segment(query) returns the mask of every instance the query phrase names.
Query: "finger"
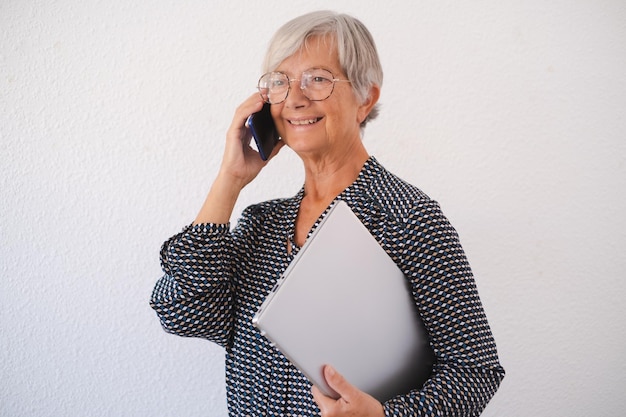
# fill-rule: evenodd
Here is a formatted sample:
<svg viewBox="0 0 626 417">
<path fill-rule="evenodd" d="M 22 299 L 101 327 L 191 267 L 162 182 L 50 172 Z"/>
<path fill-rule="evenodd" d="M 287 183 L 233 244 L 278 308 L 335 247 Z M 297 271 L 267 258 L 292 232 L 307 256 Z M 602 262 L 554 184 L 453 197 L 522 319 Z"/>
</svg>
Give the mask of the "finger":
<svg viewBox="0 0 626 417">
<path fill-rule="evenodd" d="M 333 406 L 335 404 L 336 400 L 323 394 L 316 386 L 313 386 L 311 390 L 314 399 L 317 404 L 319 409 L 320 409 L 321 415 L 325 415 Z"/>
<path fill-rule="evenodd" d="M 358 393 L 358 389 L 352 385 L 338 372 L 330 365 L 326 365 L 324 369 L 324 374 L 327 384 L 336 392 L 348 403 L 350 403 L 354 396 Z"/>
<path fill-rule="evenodd" d="M 237 109 L 234 117 L 232 123 L 234 127 L 238 128 L 247 127 L 245 124 L 249 116 L 254 113 L 260 111 L 263 105 L 263 101 L 258 94 L 254 94 L 244 101 Z"/>
<path fill-rule="evenodd" d="M 244 145 L 249 136 L 249 130 L 245 124 L 249 116 L 254 113 L 260 111 L 264 103 L 258 93 L 250 96 L 238 106 L 235 112 L 229 128 L 227 132 L 227 142 L 231 143 L 233 146 L 237 146 L 238 142 L 244 142 Z"/>
</svg>

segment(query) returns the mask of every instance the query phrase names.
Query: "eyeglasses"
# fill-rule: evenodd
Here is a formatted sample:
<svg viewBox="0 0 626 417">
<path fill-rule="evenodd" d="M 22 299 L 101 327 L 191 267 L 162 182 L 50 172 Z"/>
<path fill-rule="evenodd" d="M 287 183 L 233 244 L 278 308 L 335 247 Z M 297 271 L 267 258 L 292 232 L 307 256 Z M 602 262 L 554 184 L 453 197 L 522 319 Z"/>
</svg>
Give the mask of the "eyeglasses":
<svg viewBox="0 0 626 417">
<path fill-rule="evenodd" d="M 345 80 L 334 78 L 333 74 L 327 70 L 319 68 L 313 68 L 303 72 L 300 79 L 291 79 L 285 74 L 281 72 L 270 72 L 265 74 L 259 79 L 257 87 L 261 96 L 266 103 L 273 104 L 279 104 L 286 100 L 290 90 L 292 82 L 300 81 L 300 88 L 305 97 L 312 101 L 322 101 L 330 97 L 334 89 L 335 82 L 350 82 L 349 80 Z"/>
</svg>

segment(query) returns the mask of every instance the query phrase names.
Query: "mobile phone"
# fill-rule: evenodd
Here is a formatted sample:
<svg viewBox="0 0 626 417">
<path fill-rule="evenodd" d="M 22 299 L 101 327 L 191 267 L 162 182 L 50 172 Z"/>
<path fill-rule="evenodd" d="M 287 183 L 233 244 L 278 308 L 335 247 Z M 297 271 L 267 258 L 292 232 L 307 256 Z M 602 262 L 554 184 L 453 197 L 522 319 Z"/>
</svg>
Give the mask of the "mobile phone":
<svg viewBox="0 0 626 417">
<path fill-rule="evenodd" d="M 260 156 L 264 161 L 268 159 L 272 151 L 279 140 L 279 136 L 270 112 L 270 104 L 264 103 L 263 107 L 260 111 L 248 117 L 247 124 L 250 129 Z"/>
</svg>

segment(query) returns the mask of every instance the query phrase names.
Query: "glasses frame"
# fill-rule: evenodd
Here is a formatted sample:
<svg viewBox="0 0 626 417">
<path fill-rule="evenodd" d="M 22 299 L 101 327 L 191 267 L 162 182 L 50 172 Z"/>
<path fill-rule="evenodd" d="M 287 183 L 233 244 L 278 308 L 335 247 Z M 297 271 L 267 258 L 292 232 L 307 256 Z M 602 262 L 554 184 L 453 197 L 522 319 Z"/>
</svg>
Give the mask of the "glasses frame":
<svg viewBox="0 0 626 417">
<path fill-rule="evenodd" d="M 293 82 L 300 81 L 300 89 L 306 98 L 311 101 L 323 101 L 329 98 L 334 91 L 335 83 L 338 82 L 351 82 L 351 80 L 335 78 L 334 74 L 329 69 L 318 67 L 313 67 L 302 72 L 300 78 L 296 79 L 290 79 L 288 75 L 280 71 L 273 71 L 263 74 L 259 79 L 257 86 L 260 95 L 264 102 L 271 104 L 279 104 L 285 102 L 291 90 L 291 83 Z M 321 99 L 311 99 L 306 93 L 305 86 L 302 85 L 302 80 L 305 78 L 301 76 L 306 73 L 315 70 L 322 70 L 328 72 L 331 76 L 330 81 L 332 81 L 332 86 L 327 96 Z M 266 101 L 261 90 L 266 89 L 260 87 L 261 80 L 271 74 L 279 74 L 283 76 L 287 79 L 287 90 L 283 99 L 277 102 L 270 102 L 268 98 Z"/>
</svg>

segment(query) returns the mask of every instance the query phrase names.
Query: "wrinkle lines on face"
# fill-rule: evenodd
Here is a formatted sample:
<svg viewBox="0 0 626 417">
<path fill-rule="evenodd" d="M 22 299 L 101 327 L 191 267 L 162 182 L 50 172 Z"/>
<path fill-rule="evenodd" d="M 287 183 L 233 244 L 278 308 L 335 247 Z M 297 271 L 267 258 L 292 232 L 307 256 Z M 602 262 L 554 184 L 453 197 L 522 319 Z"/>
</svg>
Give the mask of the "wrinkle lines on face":
<svg viewBox="0 0 626 417">
<path fill-rule="evenodd" d="M 355 140 L 360 142 L 359 103 L 349 83 L 336 83 L 331 95 L 327 99 L 320 101 L 311 101 L 294 84 L 284 102 L 272 106 L 272 113 L 277 124 L 278 129 L 286 144 L 302 157 L 305 155 L 319 159 L 319 157 L 345 153 Z M 314 68 L 325 68 L 336 78 L 346 79 L 339 62 L 337 47 L 325 37 L 311 37 L 300 50 L 283 61 L 276 69 L 290 77 L 297 77 L 305 71 Z"/>
</svg>

